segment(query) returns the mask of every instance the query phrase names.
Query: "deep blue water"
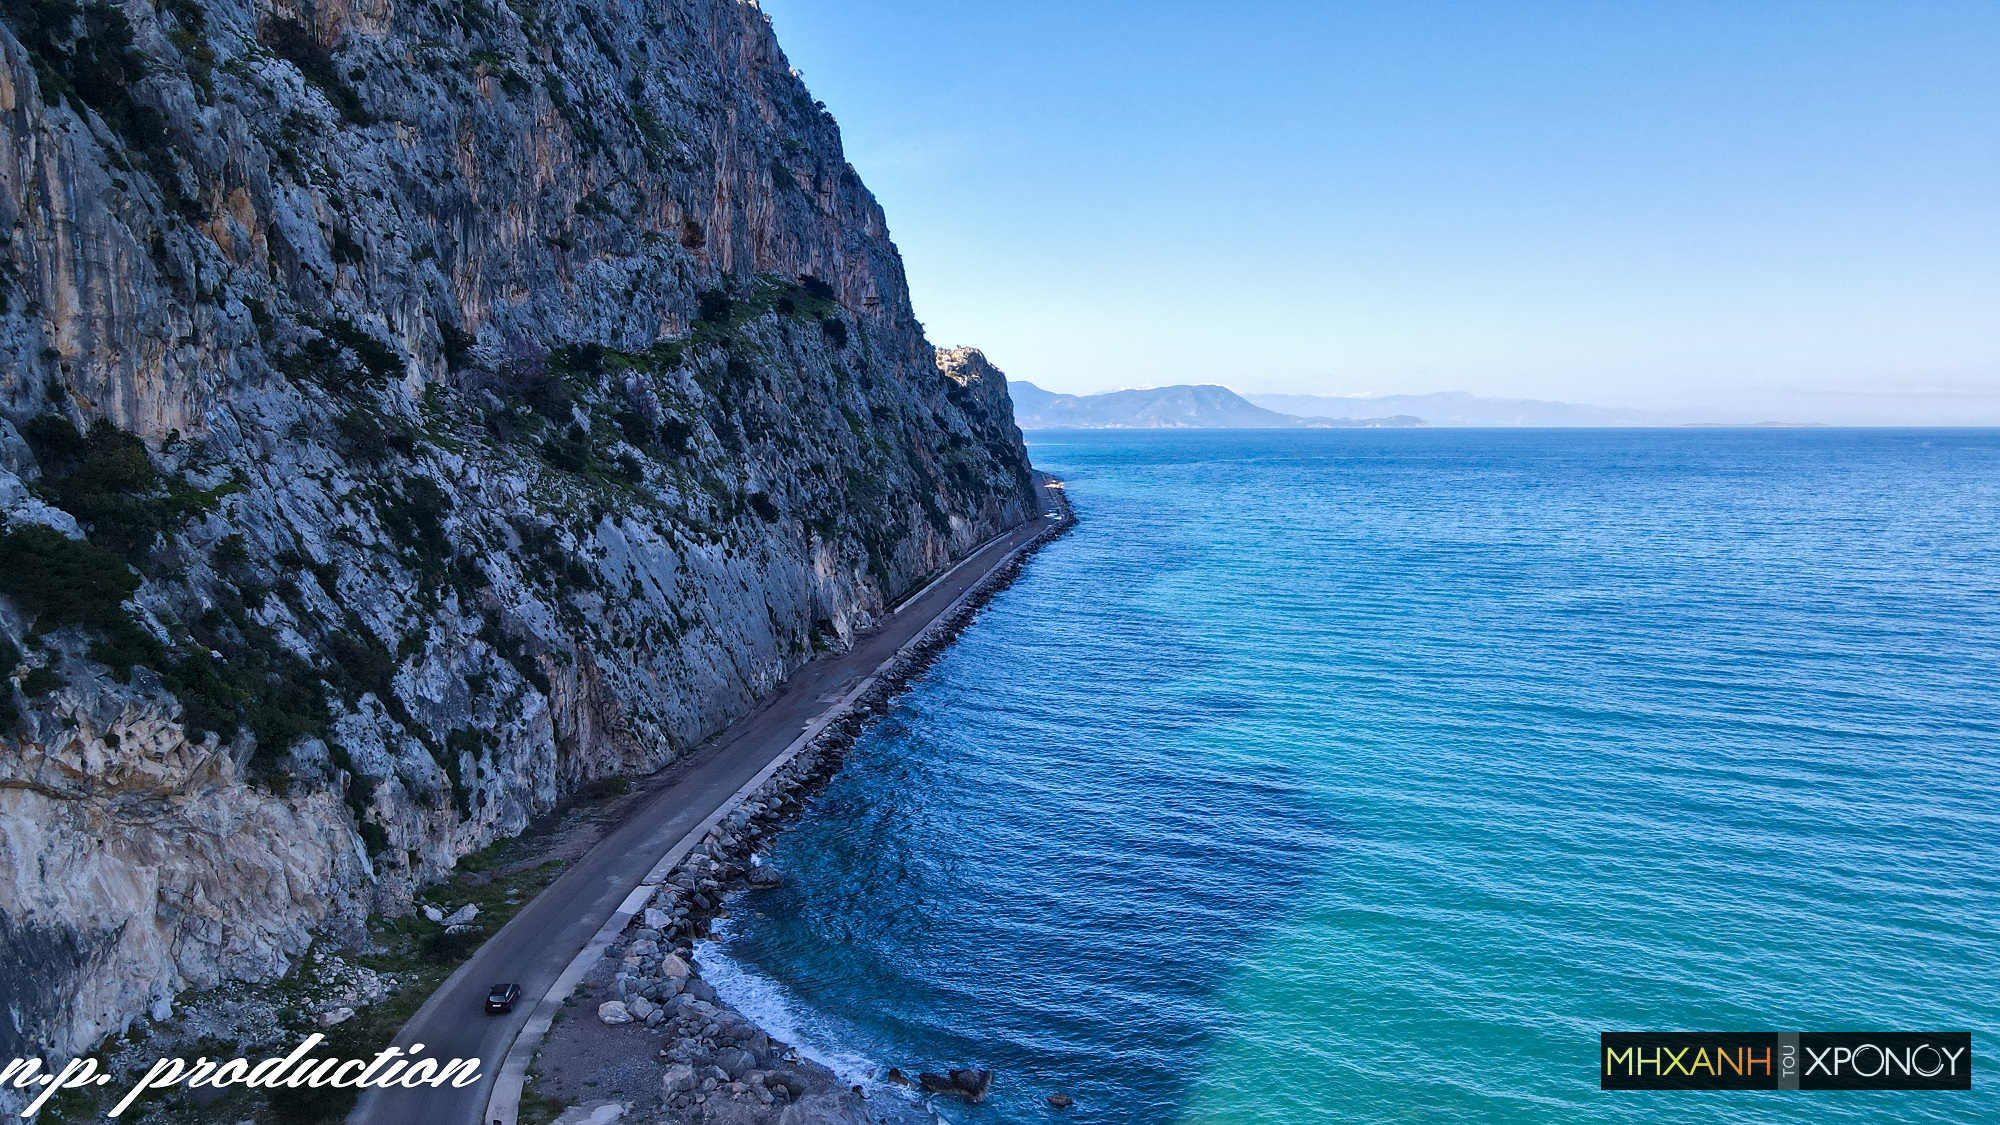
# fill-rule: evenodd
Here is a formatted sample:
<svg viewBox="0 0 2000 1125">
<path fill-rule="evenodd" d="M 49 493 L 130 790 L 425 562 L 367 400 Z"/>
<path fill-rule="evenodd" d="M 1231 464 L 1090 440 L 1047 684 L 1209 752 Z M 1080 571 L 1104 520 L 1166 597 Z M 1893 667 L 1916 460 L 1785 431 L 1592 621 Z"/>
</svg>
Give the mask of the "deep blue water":
<svg viewBox="0 0 2000 1125">
<path fill-rule="evenodd" d="M 790 882 L 739 907 L 722 968 L 737 995 L 851 1067 L 994 1065 L 995 1098 L 954 1121 L 1053 1121 L 1046 1094 L 1072 1093 L 1077 1123 L 2000 1121 L 2000 465 L 2000 433 L 1972 431 L 1434 431 L 1036 433 L 1036 463 L 1067 478 L 1081 526 L 1041 555 L 871 734 L 775 856 Z M 1596 1033 L 1616 1029 L 1789 1030 L 1973 1029 L 1978 1066 L 1973 1093 L 1603 1093 L 1596 1088 Z"/>
</svg>

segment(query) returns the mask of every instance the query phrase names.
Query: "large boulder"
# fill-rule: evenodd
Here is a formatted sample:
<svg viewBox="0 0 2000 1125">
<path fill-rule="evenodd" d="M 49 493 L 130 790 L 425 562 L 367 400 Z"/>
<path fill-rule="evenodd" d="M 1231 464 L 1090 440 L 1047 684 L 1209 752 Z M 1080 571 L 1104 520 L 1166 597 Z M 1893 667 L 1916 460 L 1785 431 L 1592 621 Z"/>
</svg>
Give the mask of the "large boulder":
<svg viewBox="0 0 2000 1125">
<path fill-rule="evenodd" d="M 662 1076 L 661 1089 L 663 1099 L 670 1099 L 678 1094 L 685 1093 L 693 1090 L 698 1082 L 693 1067 L 685 1063 L 676 1063 L 668 1068 Z"/>
<path fill-rule="evenodd" d="M 736 1047 L 721 1047 L 713 1054 L 714 1064 L 726 1073 L 731 1081 L 739 1080 L 756 1067 L 756 1057 L 751 1053 Z"/>
<path fill-rule="evenodd" d="M 991 1087 L 994 1075 L 991 1069 L 981 1068 L 951 1069 L 949 1076 L 955 1089 L 975 1102 L 984 1100 Z"/>
</svg>

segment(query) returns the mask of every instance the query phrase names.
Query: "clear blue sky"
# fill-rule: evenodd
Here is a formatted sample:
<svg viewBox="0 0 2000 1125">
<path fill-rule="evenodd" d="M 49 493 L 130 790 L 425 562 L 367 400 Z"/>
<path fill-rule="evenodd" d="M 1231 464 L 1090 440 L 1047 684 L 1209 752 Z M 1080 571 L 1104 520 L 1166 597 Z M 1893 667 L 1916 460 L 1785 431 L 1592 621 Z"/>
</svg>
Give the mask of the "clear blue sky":
<svg viewBox="0 0 2000 1125">
<path fill-rule="evenodd" d="M 1333 393 L 1458 391 L 1639 406 L 1700 404 L 1798 418 L 2000 421 L 2000 2 L 1939 2 L 1513 3 L 1090 3 L 1083 0 L 765 0 L 786 53 L 842 124 L 850 158 L 882 201 L 907 262 L 917 310 L 936 343 L 978 345 L 1014 377 L 1073 392 L 1215 381 L 1246 391 Z"/>
</svg>

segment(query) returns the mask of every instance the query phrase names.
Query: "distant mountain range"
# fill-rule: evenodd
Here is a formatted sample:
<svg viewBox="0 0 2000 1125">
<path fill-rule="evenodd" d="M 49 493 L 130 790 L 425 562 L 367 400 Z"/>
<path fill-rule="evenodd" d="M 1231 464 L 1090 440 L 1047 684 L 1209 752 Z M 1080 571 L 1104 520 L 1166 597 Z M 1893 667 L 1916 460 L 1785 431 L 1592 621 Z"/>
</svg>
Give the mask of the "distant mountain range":
<svg viewBox="0 0 2000 1125">
<path fill-rule="evenodd" d="M 1412 395 L 1329 396 L 1284 394 L 1240 394 L 1220 385 L 1189 385 L 1127 390 L 1083 396 L 1054 393 L 1027 382 L 1009 382 L 1018 425 L 1026 429 L 1253 428 L 1547 427 L 1554 428 L 1673 426 L 1776 426 L 1796 423 L 1735 421 L 1714 410 L 1643 410 L 1544 400 L 1483 397 L 1460 391 Z"/>
<path fill-rule="evenodd" d="M 1429 425 L 1447 427 L 1603 427 L 1680 425 L 1713 420 L 1714 412 L 1695 414 L 1606 407 L 1541 400 L 1490 398 L 1463 392 L 1444 392 L 1418 395 L 1338 396 L 1252 394 L 1246 400 L 1263 408 L 1288 414 L 1367 413 L 1410 414 L 1423 418 Z"/>
<path fill-rule="evenodd" d="M 1425 420 L 1410 416 L 1356 418 L 1324 416 L 1301 417 L 1256 405 L 1226 388 L 1213 385 L 1185 385 L 1080 396 L 1050 392 L 1024 381 L 1008 382 L 1018 425 L 1024 429 L 1284 428 L 1366 428 L 1423 426 Z M 1338 404 L 1344 400 L 1322 400 Z"/>
</svg>

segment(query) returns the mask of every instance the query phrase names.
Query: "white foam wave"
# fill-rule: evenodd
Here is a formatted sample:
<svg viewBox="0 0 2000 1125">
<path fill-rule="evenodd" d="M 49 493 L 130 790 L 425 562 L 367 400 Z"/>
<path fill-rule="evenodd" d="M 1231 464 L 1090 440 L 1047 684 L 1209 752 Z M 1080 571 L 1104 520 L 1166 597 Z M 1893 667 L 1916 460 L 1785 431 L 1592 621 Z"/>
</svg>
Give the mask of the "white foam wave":
<svg viewBox="0 0 2000 1125">
<path fill-rule="evenodd" d="M 693 951 L 702 968 L 701 974 L 722 999 L 771 1036 L 796 1048 L 801 1055 L 832 1070 L 844 1083 L 861 1085 L 866 1089 L 897 1089 L 879 1080 L 887 1067 L 850 1047 L 856 1035 L 833 1018 L 813 1011 L 796 1000 L 780 983 L 752 967 L 733 960 L 726 951 L 729 922 L 723 918 L 713 927 L 717 940 L 697 940 Z"/>
</svg>

